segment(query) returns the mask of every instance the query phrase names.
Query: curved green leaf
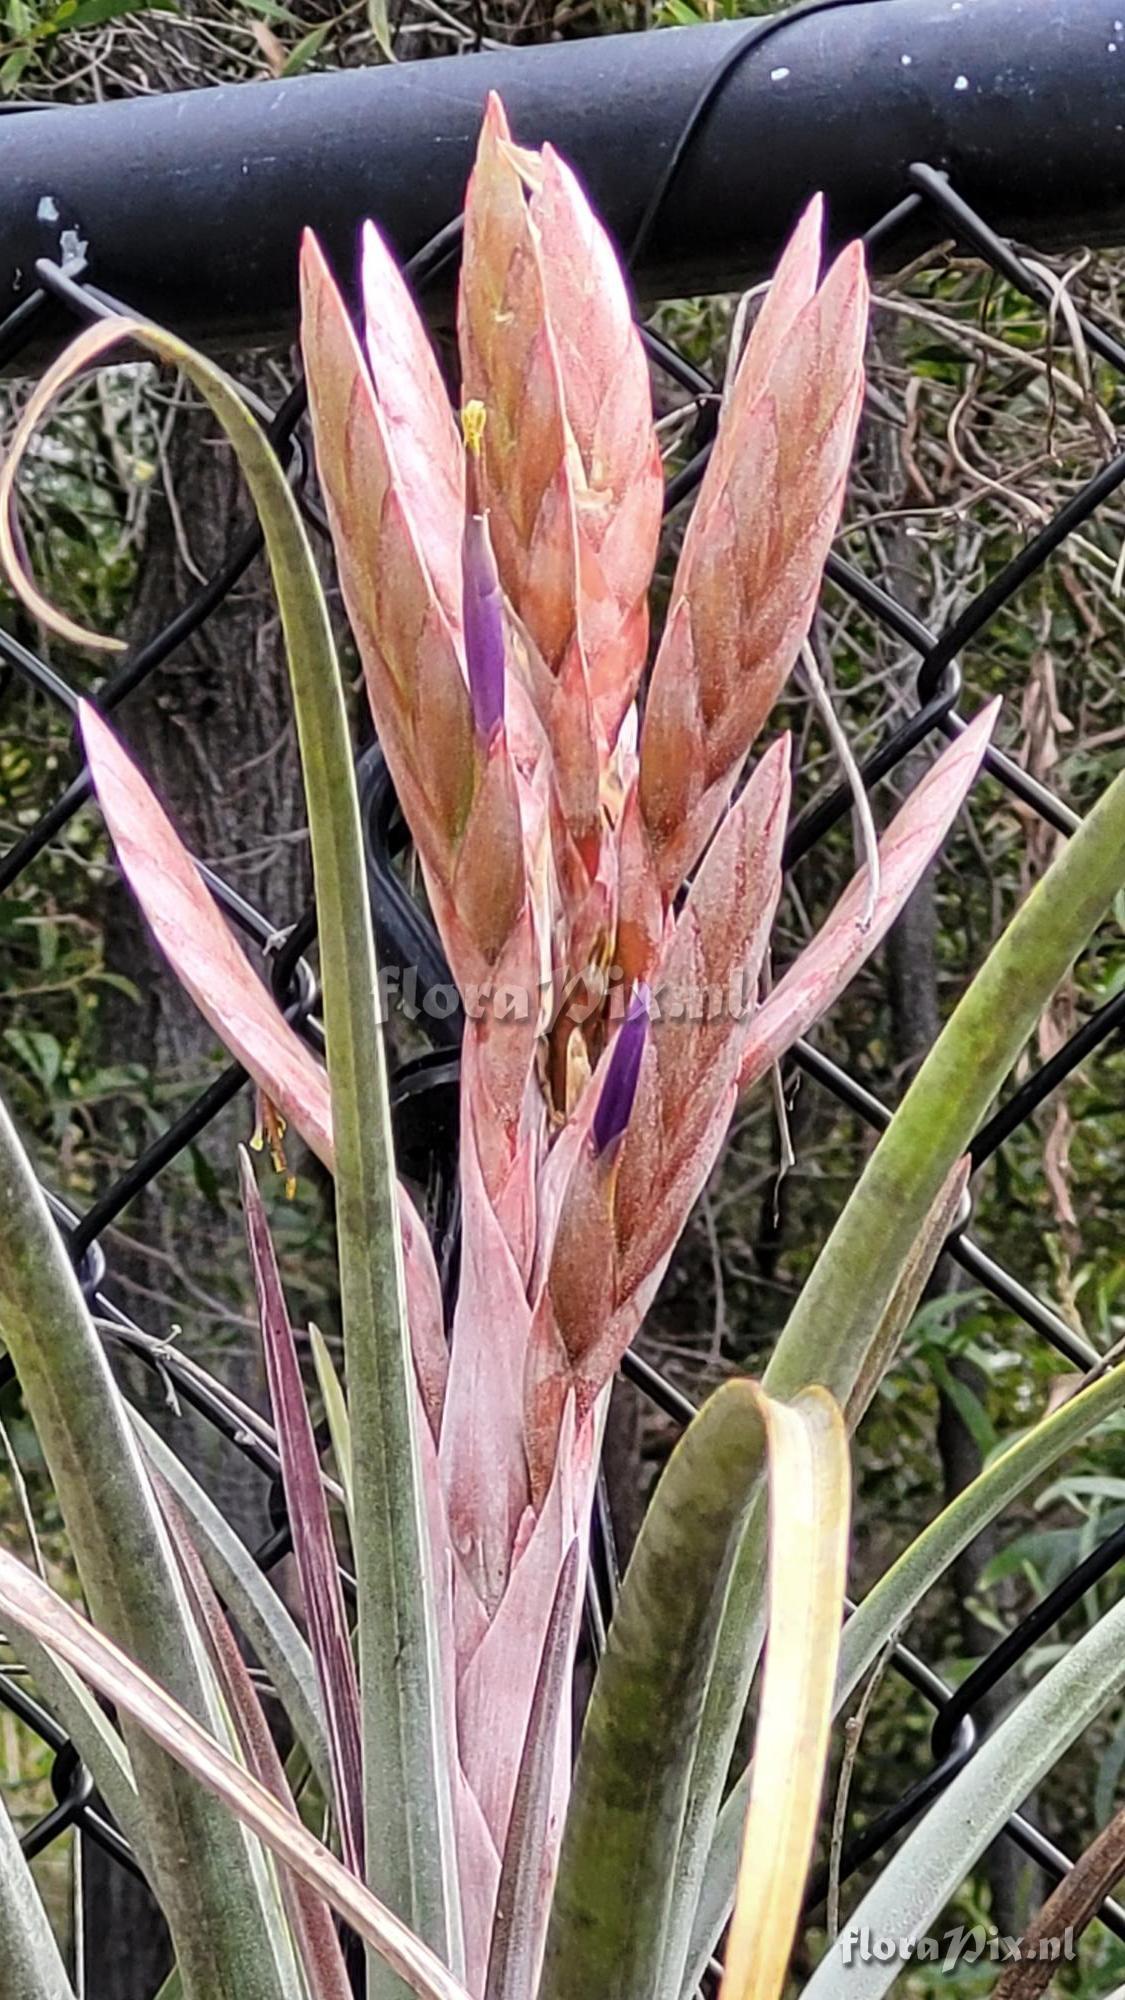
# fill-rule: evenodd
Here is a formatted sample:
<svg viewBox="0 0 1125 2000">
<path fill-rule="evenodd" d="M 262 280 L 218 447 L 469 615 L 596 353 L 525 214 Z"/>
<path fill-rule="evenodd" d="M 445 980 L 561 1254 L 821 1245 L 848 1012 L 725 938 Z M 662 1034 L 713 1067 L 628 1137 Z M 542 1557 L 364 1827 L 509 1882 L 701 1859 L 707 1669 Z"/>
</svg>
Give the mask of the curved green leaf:
<svg viewBox="0 0 1125 2000">
<path fill-rule="evenodd" d="M 0 1993 L 17 2000 L 76 2000 L 33 1878 L 14 1831 L 2 1798 L 0 1798 Z"/>
<path fill-rule="evenodd" d="M 1071 1398 L 1000 1454 L 921 1532 L 879 1580 L 846 1623 L 841 1648 L 837 1708 L 844 1706 L 887 1642 L 964 1549 L 1041 1474 L 1125 1402 L 1125 1362 Z"/>
<path fill-rule="evenodd" d="M 264 1669 L 326 1797 L 331 1793 L 331 1769 L 326 1732 L 311 1649 L 279 1596 L 229 1523 L 170 1447 L 135 1409 L 128 1413 L 147 1459 L 174 1493 L 214 1590 L 238 1623 Z"/>
<path fill-rule="evenodd" d="M 20 456 L 43 409 L 69 378 L 125 338 L 183 370 L 218 418 L 233 448 L 259 514 L 281 617 L 293 692 L 308 810 L 317 905 L 335 1161 L 337 1234 L 346 1366 L 354 1441 L 355 1551 L 359 1589 L 359 1661 L 365 1749 L 365 1803 L 369 1881 L 454 1968 L 463 1963 L 448 1761 L 427 1529 L 418 1450 L 385 1055 L 359 812 L 343 689 L 324 596 L 297 505 L 273 450 L 230 379 L 197 352 L 157 326 L 121 317 L 89 327 L 44 378 L 23 417 L 0 473 L 0 555 L 38 616 L 73 639 L 76 631 L 23 579 L 12 535 L 12 502 Z M 394 1994 L 397 1984 L 373 1961 L 370 1993 Z M 79 632 L 78 642 L 117 646 Z"/>
<path fill-rule="evenodd" d="M 883 1575 L 844 1625 L 833 1711 L 839 1714 L 884 1647 L 963 1550 L 1044 1472 L 1125 1403 L 1125 1361 L 1065 1403 L 1002 1453 L 929 1524 Z M 746 1769 L 728 1795 L 718 1819 L 708 1859 L 682 1987 L 684 1994 L 693 1992 L 732 1910 L 741 1828 L 749 1794 L 750 1770 Z"/>
<path fill-rule="evenodd" d="M 947 1022 L 871 1156 L 787 1322 L 765 1377 L 770 1393 L 784 1396 L 818 1380 L 845 1402 L 863 1364 L 869 1341 L 946 1178 L 968 1146 L 1052 995 L 1093 934 L 1125 878 L 1125 772 L 1116 779 L 1066 844 L 1011 921 Z"/>
<path fill-rule="evenodd" d="M 770 1394 L 786 1398 L 819 1381 L 847 1407 L 914 1245 L 954 1166 L 965 1152 L 1050 997 L 1092 935 L 1125 877 L 1125 778 L 1124 773 L 1116 779 L 1031 892 L 953 1012 L 883 1134 L 794 1307 L 763 1379 Z M 758 1507 L 747 1529 L 733 1573 L 697 1746 L 676 1867 L 676 1911 L 662 1977 L 664 1991 L 681 1992 L 706 1860 L 761 1642 L 765 1511 Z"/>
<path fill-rule="evenodd" d="M 760 1391 L 748 1381 L 733 1381 L 713 1394 L 681 1438 L 660 1480 L 630 1561 L 585 1720 L 563 1842 L 548 1935 L 540 2000 L 589 2000 L 590 1994 L 614 1994 L 614 2000 L 648 2000 L 655 1993 L 673 1881 L 675 1854 L 691 1763 L 689 1746 L 704 1703 L 711 1654 L 734 1554 L 767 1464 Z"/>
<path fill-rule="evenodd" d="M 194 1626 L 170 1546 L 115 1384 L 57 1230 L 5 1110 L 0 1104 L 0 1181 L 5 1197 L 4 1227 L 0 1232 L 0 1328 L 48 1466 L 84 1592 L 96 1620 L 154 1672 L 189 1712 L 220 1730 L 213 1677 Z M 145 1843 L 190 2000 L 287 2000 L 294 1994 L 295 1967 L 278 1952 L 277 1909 L 267 1905 L 244 1834 L 144 1734 L 127 1724 L 125 1733 L 144 1819 Z"/>
<path fill-rule="evenodd" d="M 1125 1682 L 1125 1605 L 1122 1601 L 1099 1621 L 996 1728 L 886 1865 L 805 1988 L 802 2000 L 832 2000 L 845 1993 L 849 2000 L 878 2000 L 902 1973 L 897 1955 L 885 1963 L 854 1953 L 856 1935 L 865 1926 L 872 1937 L 906 1938 L 925 1934 L 1005 1822 Z"/>
</svg>

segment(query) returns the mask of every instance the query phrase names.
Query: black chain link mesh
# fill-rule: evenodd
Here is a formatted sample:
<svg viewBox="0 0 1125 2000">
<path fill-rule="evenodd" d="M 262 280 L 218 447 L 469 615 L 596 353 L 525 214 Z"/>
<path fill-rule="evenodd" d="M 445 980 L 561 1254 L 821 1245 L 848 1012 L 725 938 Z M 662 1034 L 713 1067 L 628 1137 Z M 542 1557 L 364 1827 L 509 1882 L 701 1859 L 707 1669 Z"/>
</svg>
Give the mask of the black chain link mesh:
<svg viewBox="0 0 1125 2000">
<path fill-rule="evenodd" d="M 183 1112 L 82 1215 L 50 1199 L 103 1336 L 170 1382 L 177 1394 L 271 1480 L 273 1532 L 256 1554 L 264 1569 L 275 1565 L 291 1547 L 270 1424 L 185 1354 L 141 1329 L 105 1294 L 106 1262 L 98 1240 L 129 1202 L 183 1152 L 249 1081 L 232 1065 Z M 1125 479 L 1125 454 L 1104 465 L 944 630 L 932 632 L 882 587 L 834 553 L 827 579 L 917 657 L 914 712 L 890 730 L 860 768 L 872 788 L 930 738 L 952 738 L 962 729 L 960 655 Z M 1002 1639 L 954 1694 L 918 1656 L 898 1645 L 893 1665 L 932 1711 L 932 1767 L 901 1801 L 845 1844 L 841 1874 L 845 1880 L 925 1808 L 974 1753 L 976 1705 L 1125 1553 L 1125 1528 L 1117 1529 Z M 359 775 L 377 935 L 387 962 L 418 966 L 420 983 L 447 978 L 438 941 L 390 863 L 403 834 L 377 746 L 360 760 Z M 456 1221 L 448 1094 L 456 1082 L 459 1027 L 456 1020 L 431 1024 L 437 1047 L 396 1071 L 392 1092 L 403 1143 L 430 1147 L 431 1182 L 439 1188 L 438 1247 L 448 1281 Z M 1051 307 L 1050 286 L 961 199 L 943 172 L 919 163 L 867 240 L 883 248 L 902 224 L 928 209 L 936 237 L 951 237 L 1038 306 Z M 51 1751 L 55 1806 L 24 1837 L 25 1852 L 35 1855 L 71 1827 L 135 1871 L 132 1854 L 99 1802 L 72 1744 L 47 1712 L 14 1679 L 0 1673 L 0 1699 Z M 269 958 L 273 991 L 299 1031 L 320 1048 L 316 979 L 304 955 L 316 937 L 314 910 L 283 928 L 208 869 L 200 871 L 228 918 Z M 95 695 L 107 715 L 161 668 L 236 586 L 261 548 L 260 532 L 251 527 L 186 609 L 110 674 Z M 998 1110 L 972 1143 L 973 1165 L 980 1167 L 1125 1020 L 1125 990 L 1102 1005 Z M 1098 1366 L 1101 1356 L 1065 1319 L 975 1242 L 966 1221 L 949 1240 L 946 1253 L 1002 1306 L 1083 1373 Z M 91 267 L 40 262 L 36 287 L 0 325 L 0 365 L 10 368 L 60 301 L 78 324 L 125 308 L 96 288 Z M 668 484 L 668 512 L 694 492 L 707 462 L 717 386 L 648 328 L 644 340 L 654 364 L 701 401 L 694 456 Z M 0 894 L 10 889 L 91 796 L 84 770 L 0 859 Z M 756 22 L 703 92 L 630 248 L 634 256 L 652 230 L 685 152 L 733 67 L 783 22 Z M 299 431 L 306 395 L 298 382 L 275 412 L 264 412 L 309 524 L 323 535 L 325 520 L 306 490 L 308 459 Z M 793 1053 L 802 1071 L 875 1129 L 886 1124 L 890 1112 L 862 1083 L 805 1041 Z M 1070 807 L 994 748 L 981 772 L 1063 836 L 1078 823 Z M 587 1627 L 595 1653 L 612 1610 L 618 1572 L 604 1489 L 596 1509 Z M 0 659 L 54 702 L 73 713 L 78 693 L 54 667 L 0 629 Z M 791 830 L 784 859 L 791 868 L 850 810 L 851 794 L 844 784 L 808 809 Z M 628 1353 L 621 1373 L 673 1423 L 686 1423 L 694 1407 L 684 1394 L 637 1353 Z M 1070 1859 L 1027 1819 L 1015 1815 L 1005 1831 L 1054 1880 L 1067 1871 Z M 455 221 L 412 260 L 407 272 L 419 292 L 459 254 L 460 224 Z M 1080 314 L 1086 346 L 1125 380 L 1125 350 L 1104 328 Z M 1100 1913 L 1113 1934 L 1125 1942 L 1125 1910 L 1107 1900 Z M 809 1909 L 824 1899 L 824 1874 L 810 1888 Z M 445 1091 L 447 1108 L 430 1117 L 435 1100 Z M 13 1374 L 2 1358 L 0 1388 Z"/>
</svg>

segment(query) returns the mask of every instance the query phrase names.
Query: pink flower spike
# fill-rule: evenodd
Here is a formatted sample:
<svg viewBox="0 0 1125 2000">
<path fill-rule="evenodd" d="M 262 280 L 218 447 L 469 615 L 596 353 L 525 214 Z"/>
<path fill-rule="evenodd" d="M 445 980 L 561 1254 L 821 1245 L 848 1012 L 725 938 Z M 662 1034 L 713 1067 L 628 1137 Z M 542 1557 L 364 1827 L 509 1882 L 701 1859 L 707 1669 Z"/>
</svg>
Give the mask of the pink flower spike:
<svg viewBox="0 0 1125 2000">
<path fill-rule="evenodd" d="M 592 1122 L 592 1137 L 595 1154 L 600 1159 L 616 1148 L 626 1129 L 632 1112 L 648 1030 L 651 995 L 647 984 L 639 982 L 635 988 L 627 1013 L 613 1045 L 608 1068 Z"/>
</svg>

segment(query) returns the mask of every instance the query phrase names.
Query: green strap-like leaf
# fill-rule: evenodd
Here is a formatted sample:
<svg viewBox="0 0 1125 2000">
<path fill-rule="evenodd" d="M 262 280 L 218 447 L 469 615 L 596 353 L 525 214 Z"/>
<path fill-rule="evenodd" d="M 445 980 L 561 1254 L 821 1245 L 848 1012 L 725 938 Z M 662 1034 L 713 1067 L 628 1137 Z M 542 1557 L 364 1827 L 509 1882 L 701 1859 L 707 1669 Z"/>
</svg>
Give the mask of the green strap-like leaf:
<svg viewBox="0 0 1125 2000">
<path fill-rule="evenodd" d="M 845 1402 L 862 1366 L 869 1340 L 950 1169 L 967 1148 L 1050 998 L 1098 926 L 1125 878 L 1125 778 L 1124 773 L 1112 784 L 1045 873 L 990 953 L 931 1050 L 867 1164 L 792 1313 L 767 1371 L 767 1387 L 776 1395 L 792 1394 L 808 1382 L 820 1381 Z"/>
<path fill-rule="evenodd" d="M 357 795 L 342 684 L 324 597 L 299 512 L 276 456 L 228 377 L 159 328 L 126 324 L 121 331 L 182 368 L 223 423 L 261 518 L 287 648 L 310 824 L 335 1151 L 336 1214 L 345 1356 L 353 1437 L 360 1674 L 365 1760 L 367 1873 L 371 1888 L 457 1972 L 463 1963 L 459 1907 L 429 1550 L 417 1443 L 385 1053 Z M 370 1959 L 369 1998 L 400 1990 L 383 1963 Z"/>
<path fill-rule="evenodd" d="M 56 1227 L 4 1108 L 0 1104 L 0 1178 L 4 1211 L 0 1239 L 0 1327 L 50 1473 L 87 1601 L 97 1622 L 163 1682 L 187 1710 L 211 1727 L 220 1728 L 213 1678 L 193 1624 L 168 1540 L 118 1393 Z M 268 1909 L 245 1836 L 232 1820 L 142 1734 L 127 1724 L 125 1732 L 144 1821 L 145 1844 L 179 1959 L 186 1994 L 193 2000 L 294 2000 L 296 1972 L 277 1927 L 276 1898 Z"/>
<path fill-rule="evenodd" d="M 916 1538 L 883 1575 L 847 1622 L 841 1647 L 837 1706 L 843 1706 L 880 1654 L 886 1643 L 965 1548 L 1037 1478 L 1125 1402 L 1125 1361 L 1058 1408 L 995 1458 Z"/>
<path fill-rule="evenodd" d="M 326 1732 L 311 1650 L 284 1604 L 237 1534 L 174 1452 L 137 1411 L 128 1412 L 146 1456 L 175 1494 L 214 1589 L 236 1620 L 254 1650 L 308 1758 L 325 1797 L 331 1794 L 331 1769 Z"/>
<path fill-rule="evenodd" d="M 309 1335 L 318 1383 L 324 1405 L 337 1476 L 343 1493 L 344 1507 L 350 1533 L 355 1537 L 353 1452 L 350 1420 L 344 1390 L 324 1337 L 315 1325 L 309 1325 Z"/>
<path fill-rule="evenodd" d="M 17 1620 L 72 1667 L 190 1773 L 197 1790 L 204 1788 L 223 1804 L 228 1822 L 247 1825 L 266 1849 L 336 1910 L 396 1971 L 404 1985 L 422 2000 L 470 2000 L 442 1962 L 309 1831 L 291 1807 L 283 1804 L 153 1680 L 37 1576 L 0 1547 L 0 1614 Z"/>
<path fill-rule="evenodd" d="M 747 1381 L 726 1383 L 704 1406 L 676 1447 L 656 1490 L 630 1561 L 586 1716 L 565 1832 L 548 1937 L 540 2000 L 584 2000 L 611 1993 L 615 2000 L 650 2000 L 655 1993 L 694 1733 L 704 1702 L 711 1654 L 734 1554 L 767 1462 L 759 1391 Z"/>
<path fill-rule="evenodd" d="M 877 2000 L 905 1969 L 897 1953 L 884 1963 L 854 1948 L 861 1929 L 873 1939 L 918 1937 L 927 1933 L 963 1880 L 1009 1818 L 1125 1682 L 1125 1604 L 1120 1603 L 1098 1622 L 998 1726 L 893 1856 L 805 1988 L 803 2000 Z"/>
<path fill-rule="evenodd" d="M 847 1620 L 841 1642 L 834 1711 L 840 1713 L 893 1634 L 899 1631 L 928 1592 L 969 1544 L 1041 1475 L 1125 1403 L 1125 1361 L 1056 1410 L 1006 1449 L 917 1536 Z M 749 1794 L 750 1772 L 746 1769 L 728 1795 L 718 1819 L 706 1869 L 682 1987 L 685 1996 L 694 1991 L 729 1917 L 733 1899 L 742 1826 Z"/>
<path fill-rule="evenodd" d="M 0 556 L 18 568 L 11 532 L 12 482 L 32 424 L 64 382 L 126 338 L 182 370 L 211 407 L 231 443 L 259 513 L 279 607 L 292 685 L 308 810 L 318 914 L 325 1027 L 335 1149 L 337 1226 L 346 1366 L 353 1431 L 361 1695 L 364 1733 L 368 1875 L 374 1889 L 457 1971 L 463 1962 L 451 1805 L 428 1542 L 417 1444 L 386 1068 L 357 795 L 343 690 L 323 592 L 294 497 L 266 437 L 227 376 L 175 337 L 147 323 L 118 318 L 87 329 L 43 380 L 28 407 L 0 475 Z M 401 1991 L 380 1961 L 370 1960 L 370 2000 Z M 39 599 L 39 613 L 58 630 L 66 622 Z"/>
<path fill-rule="evenodd" d="M 125 1742 L 79 1677 L 15 1625 L 5 1634 L 10 1651 L 26 1667 L 46 1708 L 68 1735 L 123 1836 L 131 1843 L 140 1865 L 151 1874 L 151 1864 L 145 1845 L 144 1819 Z"/>
<path fill-rule="evenodd" d="M 76 2000 L 38 1891 L 3 1802 L 0 1797 L 0 1993 L 12 2000 Z"/>
<path fill-rule="evenodd" d="M 787 1400 L 809 1384 L 821 1382 L 846 1408 L 915 1243 L 952 1170 L 968 1146 L 1051 996 L 1092 935 L 1125 878 L 1125 773 L 1110 787 L 1043 876 L 992 951 L 937 1040 L 873 1153 L 790 1316 L 763 1380 L 770 1393 Z M 761 1642 L 765 1536 L 764 1509 L 758 1508 L 748 1527 L 734 1568 L 696 1751 L 676 1866 L 676 1900 L 660 1987 L 671 1994 L 681 1992 L 706 1860 Z"/>
</svg>

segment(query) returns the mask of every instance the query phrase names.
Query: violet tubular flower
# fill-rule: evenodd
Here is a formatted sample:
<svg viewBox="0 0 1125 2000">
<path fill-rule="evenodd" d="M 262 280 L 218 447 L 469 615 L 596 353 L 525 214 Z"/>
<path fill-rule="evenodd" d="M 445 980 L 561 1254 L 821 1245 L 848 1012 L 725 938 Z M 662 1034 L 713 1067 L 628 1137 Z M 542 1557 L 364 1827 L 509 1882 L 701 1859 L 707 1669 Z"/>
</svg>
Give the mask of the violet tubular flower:
<svg viewBox="0 0 1125 2000">
<path fill-rule="evenodd" d="M 611 1050 L 608 1069 L 592 1122 L 591 1133 L 595 1155 L 599 1160 L 613 1157 L 628 1125 L 634 1104 L 648 1030 L 651 995 L 648 985 L 641 981 L 635 988 L 625 1017 Z"/>
<path fill-rule="evenodd" d="M 480 500 L 478 464 L 485 419 L 484 405 L 470 401 L 461 415 L 467 458 L 466 508 L 462 544 L 462 612 L 465 654 L 474 724 L 482 743 L 489 745 L 504 719 L 505 648 L 503 598 L 488 525 L 487 512 Z"/>
</svg>

